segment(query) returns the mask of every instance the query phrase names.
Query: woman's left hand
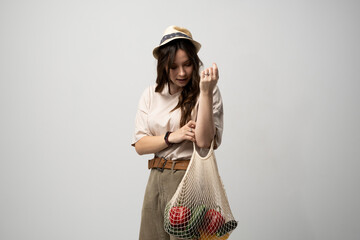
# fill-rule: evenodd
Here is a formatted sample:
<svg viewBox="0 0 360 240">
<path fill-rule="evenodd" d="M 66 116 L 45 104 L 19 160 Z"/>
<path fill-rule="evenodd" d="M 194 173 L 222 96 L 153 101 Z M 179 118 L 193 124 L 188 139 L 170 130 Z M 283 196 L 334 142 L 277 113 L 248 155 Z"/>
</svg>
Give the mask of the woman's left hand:
<svg viewBox="0 0 360 240">
<path fill-rule="evenodd" d="M 218 81 L 219 77 L 218 69 L 216 64 L 214 62 L 212 66 L 206 69 L 201 72 L 200 87 L 200 91 L 204 93 L 207 93 L 212 94 L 213 91 Z"/>
</svg>

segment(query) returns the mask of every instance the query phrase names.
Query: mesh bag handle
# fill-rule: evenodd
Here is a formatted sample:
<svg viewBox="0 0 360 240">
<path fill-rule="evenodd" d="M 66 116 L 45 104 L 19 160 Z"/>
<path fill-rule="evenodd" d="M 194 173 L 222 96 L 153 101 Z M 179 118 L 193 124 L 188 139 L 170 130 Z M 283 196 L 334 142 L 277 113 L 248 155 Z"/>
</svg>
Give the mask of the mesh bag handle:
<svg viewBox="0 0 360 240">
<path fill-rule="evenodd" d="M 205 157 L 200 156 L 194 143 L 194 150 L 188 167 L 184 176 L 171 200 L 167 203 L 164 214 L 164 228 L 167 233 L 180 239 L 222 240 L 227 239 L 237 226 L 237 222 L 234 218 L 231 211 L 226 193 L 221 179 L 219 173 L 214 151 L 214 141 L 212 141 L 209 151 Z"/>
</svg>

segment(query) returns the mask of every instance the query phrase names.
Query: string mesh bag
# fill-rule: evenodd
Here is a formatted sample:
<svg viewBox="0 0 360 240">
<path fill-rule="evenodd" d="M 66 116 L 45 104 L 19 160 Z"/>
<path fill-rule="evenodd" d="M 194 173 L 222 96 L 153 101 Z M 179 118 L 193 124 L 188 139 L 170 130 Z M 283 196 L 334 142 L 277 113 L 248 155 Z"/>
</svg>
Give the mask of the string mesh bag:
<svg viewBox="0 0 360 240">
<path fill-rule="evenodd" d="M 218 171 L 218 168 L 213 148 L 214 140 L 209 151 L 205 157 L 200 156 L 194 143 L 194 150 L 188 167 L 184 176 L 171 200 L 167 203 L 164 214 L 164 228 L 167 233 L 179 239 L 216 240 L 223 240 L 228 239 L 230 235 L 237 226 L 237 222 L 234 218 L 232 214 L 224 187 Z"/>
</svg>

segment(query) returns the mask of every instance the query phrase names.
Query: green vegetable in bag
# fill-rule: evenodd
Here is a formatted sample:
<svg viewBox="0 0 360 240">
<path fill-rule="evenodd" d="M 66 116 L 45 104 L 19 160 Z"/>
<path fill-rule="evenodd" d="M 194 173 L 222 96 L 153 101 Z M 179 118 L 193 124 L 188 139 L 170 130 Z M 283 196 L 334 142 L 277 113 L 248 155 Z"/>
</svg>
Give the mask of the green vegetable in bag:
<svg viewBox="0 0 360 240">
<path fill-rule="evenodd" d="M 218 231 L 216 232 L 216 236 L 219 237 L 220 237 L 231 231 L 232 231 L 236 228 L 238 223 L 236 222 L 238 221 L 232 220 L 230 221 L 229 221 L 222 225 Z"/>
<path fill-rule="evenodd" d="M 206 206 L 204 205 L 200 205 L 196 207 L 195 208 L 192 212 L 192 216 L 190 220 L 188 226 L 187 224 L 186 230 L 191 231 L 197 231 L 199 226 L 202 222 L 206 212 Z"/>
<path fill-rule="evenodd" d="M 205 214 L 206 212 L 206 206 L 204 205 L 199 205 L 194 208 L 191 212 L 191 217 L 188 223 L 184 229 L 175 227 L 170 224 L 165 225 L 165 231 L 174 236 L 183 238 L 188 239 L 196 239 L 200 237 L 200 234 L 198 230 L 199 226 L 202 222 Z M 166 209 L 167 211 L 168 213 L 168 209 Z"/>
</svg>

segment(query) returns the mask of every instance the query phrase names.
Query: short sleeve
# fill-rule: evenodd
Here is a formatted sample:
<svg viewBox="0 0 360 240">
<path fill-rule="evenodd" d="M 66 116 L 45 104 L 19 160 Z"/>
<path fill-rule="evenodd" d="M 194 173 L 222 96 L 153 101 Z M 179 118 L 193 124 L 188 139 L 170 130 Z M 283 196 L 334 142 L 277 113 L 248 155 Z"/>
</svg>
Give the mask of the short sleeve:
<svg viewBox="0 0 360 240">
<path fill-rule="evenodd" d="M 215 136 L 214 141 L 215 139 L 214 146 L 215 149 L 220 146 L 221 142 L 222 142 L 223 126 L 223 104 L 221 94 L 219 88 L 216 86 L 213 93 L 213 117 L 215 128 Z"/>
<path fill-rule="evenodd" d="M 141 139 L 142 137 L 151 135 L 149 130 L 148 121 L 148 117 L 150 106 L 151 101 L 150 96 L 150 88 L 147 88 L 143 93 L 139 101 L 138 106 L 138 107 L 135 119 L 135 130 L 131 144 L 133 146 L 135 146 L 135 143 Z"/>
</svg>

